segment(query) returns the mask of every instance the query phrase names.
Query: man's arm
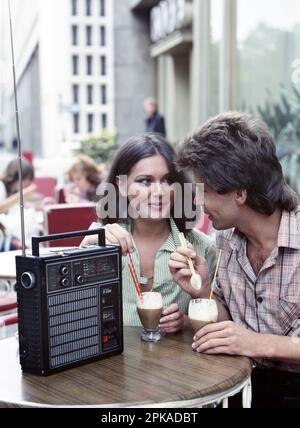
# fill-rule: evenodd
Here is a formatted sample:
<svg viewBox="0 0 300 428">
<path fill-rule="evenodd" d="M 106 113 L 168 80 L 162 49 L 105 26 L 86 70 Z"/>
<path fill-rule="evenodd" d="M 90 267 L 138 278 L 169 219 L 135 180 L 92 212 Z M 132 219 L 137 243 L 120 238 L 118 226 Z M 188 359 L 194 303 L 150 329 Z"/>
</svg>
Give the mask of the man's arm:
<svg viewBox="0 0 300 428">
<path fill-rule="evenodd" d="M 195 334 L 194 339 L 193 347 L 197 352 L 209 354 L 219 354 L 240 355 L 252 358 L 263 358 L 298 364 L 300 365 L 300 338 L 294 337 L 290 337 L 262 334 L 250 331 L 230 321 L 207 325 Z"/>
</svg>

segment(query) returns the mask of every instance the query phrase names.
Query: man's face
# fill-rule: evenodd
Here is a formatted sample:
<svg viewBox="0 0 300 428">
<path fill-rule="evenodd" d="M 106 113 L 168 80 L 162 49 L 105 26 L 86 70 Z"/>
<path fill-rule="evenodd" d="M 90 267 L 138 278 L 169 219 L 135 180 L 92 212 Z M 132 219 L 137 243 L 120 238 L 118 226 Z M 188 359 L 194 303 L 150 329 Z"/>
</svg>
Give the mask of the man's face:
<svg viewBox="0 0 300 428">
<path fill-rule="evenodd" d="M 147 117 L 149 117 L 153 116 L 156 111 L 156 104 L 152 102 L 145 102 L 144 105 L 144 110 Z"/>
<path fill-rule="evenodd" d="M 235 192 L 230 192 L 224 195 L 219 194 L 215 190 L 208 186 L 204 184 L 204 210 L 206 214 L 208 214 L 209 218 L 212 223 L 213 227 L 217 230 L 222 230 L 229 229 L 236 226 L 240 215 L 240 211 L 239 207 L 236 202 L 235 197 Z"/>
</svg>

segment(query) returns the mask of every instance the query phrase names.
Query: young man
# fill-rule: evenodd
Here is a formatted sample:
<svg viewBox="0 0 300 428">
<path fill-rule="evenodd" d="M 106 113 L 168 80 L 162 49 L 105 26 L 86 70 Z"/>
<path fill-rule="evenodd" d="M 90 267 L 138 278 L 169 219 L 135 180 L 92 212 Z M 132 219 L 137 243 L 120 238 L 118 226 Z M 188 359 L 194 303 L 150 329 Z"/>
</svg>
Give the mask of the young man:
<svg viewBox="0 0 300 428">
<path fill-rule="evenodd" d="M 253 375 L 253 407 L 300 407 L 300 214 L 299 199 L 284 181 L 280 164 L 276 156 L 275 145 L 272 137 L 263 123 L 244 114 L 230 112 L 211 119 L 194 135 L 186 139 L 179 154 L 178 164 L 182 168 L 188 168 L 193 171 L 197 182 L 204 183 L 205 209 L 217 232 L 217 247 L 222 251 L 215 297 L 218 303 L 219 323 L 209 325 L 197 332 L 194 338 L 193 348 L 198 352 L 212 354 L 244 355 L 253 359 L 257 365 Z M 208 298 L 210 290 L 205 263 L 191 250 L 178 249 L 171 257 L 169 265 L 174 280 L 194 298 Z M 190 273 L 186 261 L 187 254 L 194 258 L 196 267 L 203 277 L 203 288 L 199 291 L 192 289 L 189 283 Z"/>
</svg>

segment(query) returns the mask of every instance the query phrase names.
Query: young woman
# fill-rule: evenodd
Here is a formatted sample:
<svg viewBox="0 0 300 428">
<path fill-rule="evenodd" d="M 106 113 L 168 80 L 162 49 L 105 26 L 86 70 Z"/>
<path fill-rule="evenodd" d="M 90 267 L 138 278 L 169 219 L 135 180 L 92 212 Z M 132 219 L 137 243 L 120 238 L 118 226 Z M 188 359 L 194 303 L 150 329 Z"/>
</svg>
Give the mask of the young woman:
<svg viewBox="0 0 300 428">
<path fill-rule="evenodd" d="M 172 279 L 168 267 L 169 256 L 180 244 L 178 236 L 179 232 L 183 232 L 198 254 L 202 257 L 203 269 L 212 274 L 215 262 L 215 247 L 210 238 L 200 232 L 187 229 L 187 224 L 195 215 L 187 217 L 187 201 L 190 201 L 190 212 L 194 210 L 193 203 L 192 185 L 183 187 L 189 181 L 185 175 L 176 171 L 174 163 L 175 153 L 173 149 L 162 136 L 151 134 L 146 134 L 129 139 L 127 143 L 120 148 L 113 162 L 107 182 L 107 195 L 99 202 L 98 213 L 101 223 L 105 226 L 107 243 L 121 245 L 123 253 L 123 312 L 125 325 L 141 325 L 136 310 L 136 292 L 128 269 L 129 253 L 131 254 L 143 291 L 153 290 L 162 293 L 165 308 L 160 323 L 160 331 L 167 333 L 175 332 L 182 329 L 188 321 L 186 315 L 190 298 Z M 96 237 L 86 237 L 82 244 L 87 245 L 95 243 Z M 99 223 L 93 223 L 92 228 L 99 227 Z M 180 190 L 186 194 L 180 195 Z M 113 212 L 109 212 L 110 205 Z"/>
<path fill-rule="evenodd" d="M 89 158 L 90 157 L 84 155 L 80 155 L 73 165 L 72 165 L 67 174 L 70 182 L 70 185 L 65 188 L 64 191 L 65 202 L 70 203 L 74 203 L 88 201 L 96 201 L 96 192 L 98 185 L 102 182 L 103 178 L 104 171 L 102 172 L 93 159 Z"/>
<path fill-rule="evenodd" d="M 8 165 L 0 181 L 0 213 L 6 213 L 11 208 L 15 205 L 19 203 L 19 187 L 18 164 L 18 160 L 14 158 Z M 24 193 L 24 198 L 29 197 L 33 195 L 36 190 L 36 186 L 33 184 L 34 174 L 34 170 L 32 166 L 26 159 L 22 159 L 22 170 Z"/>
</svg>

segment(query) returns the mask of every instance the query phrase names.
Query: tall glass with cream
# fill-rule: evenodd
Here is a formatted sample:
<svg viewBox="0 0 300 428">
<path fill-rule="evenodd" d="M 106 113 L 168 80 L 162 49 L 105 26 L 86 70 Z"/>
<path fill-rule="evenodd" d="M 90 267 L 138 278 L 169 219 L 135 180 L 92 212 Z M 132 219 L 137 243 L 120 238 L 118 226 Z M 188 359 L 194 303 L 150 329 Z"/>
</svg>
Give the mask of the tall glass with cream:
<svg viewBox="0 0 300 428">
<path fill-rule="evenodd" d="M 217 322 L 218 318 L 218 308 L 215 300 L 211 299 L 194 299 L 189 302 L 188 316 L 192 326 L 195 332 L 202 328 L 208 324 Z"/>
<path fill-rule="evenodd" d="M 142 295 L 142 299 L 139 298 L 137 304 L 137 311 L 141 322 L 143 326 L 143 329 L 141 333 L 141 340 L 152 342 L 156 342 L 160 340 L 161 336 L 160 332 L 158 328 L 159 322 L 163 309 L 163 301 L 161 293 L 155 292 L 143 292 Z"/>
</svg>

